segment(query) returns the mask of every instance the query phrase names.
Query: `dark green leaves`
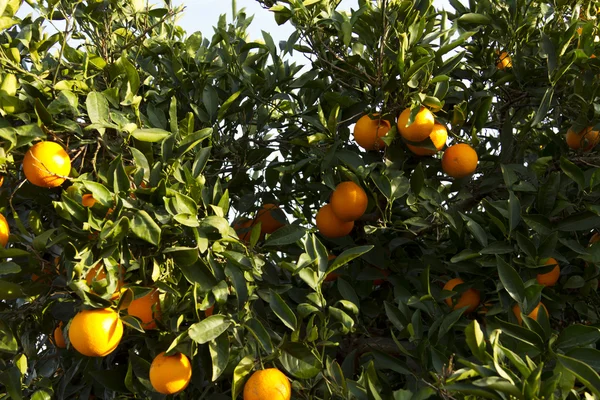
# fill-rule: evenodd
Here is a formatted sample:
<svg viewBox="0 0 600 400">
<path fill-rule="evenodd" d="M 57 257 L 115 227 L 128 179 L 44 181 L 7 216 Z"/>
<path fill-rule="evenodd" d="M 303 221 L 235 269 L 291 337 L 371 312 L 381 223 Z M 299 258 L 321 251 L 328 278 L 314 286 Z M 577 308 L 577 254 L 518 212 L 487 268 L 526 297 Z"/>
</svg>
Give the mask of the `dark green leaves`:
<svg viewBox="0 0 600 400">
<path fill-rule="evenodd" d="M 498 270 L 499 277 L 503 285 L 511 297 L 520 304 L 522 304 L 525 298 L 525 288 L 523 282 L 520 277 L 516 270 L 503 260 L 500 256 L 496 256 L 496 262 Z"/>
<path fill-rule="evenodd" d="M 277 316 L 284 324 L 286 326 L 293 331 L 295 330 L 297 325 L 297 321 L 296 316 L 279 294 L 271 290 L 270 293 L 270 306 L 272 310 Z"/>
<path fill-rule="evenodd" d="M 199 344 L 203 344 L 214 340 L 226 331 L 233 322 L 223 315 L 213 315 L 189 327 L 188 333 L 191 339 Z"/>
<path fill-rule="evenodd" d="M 142 210 L 138 210 L 134 216 L 131 225 L 131 229 L 134 234 L 140 238 L 158 247 L 160 240 L 161 234 L 161 230 L 159 226 L 151 217 L 147 212 Z"/>
</svg>

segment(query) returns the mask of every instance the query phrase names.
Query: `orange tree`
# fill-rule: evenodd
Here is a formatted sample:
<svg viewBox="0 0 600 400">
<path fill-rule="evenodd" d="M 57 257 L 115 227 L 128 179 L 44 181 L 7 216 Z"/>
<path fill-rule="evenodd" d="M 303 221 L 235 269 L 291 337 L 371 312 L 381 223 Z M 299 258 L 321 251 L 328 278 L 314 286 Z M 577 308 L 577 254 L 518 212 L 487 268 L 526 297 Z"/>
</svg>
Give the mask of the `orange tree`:
<svg viewBox="0 0 600 400">
<path fill-rule="evenodd" d="M 292 37 L 277 44 L 268 33 L 253 42 L 245 32 L 251 20 L 241 11 L 230 25 L 221 17 L 211 37 L 185 33 L 174 21 L 180 10 L 138 1 L 78 0 L 26 1 L 35 11 L 22 19 L 15 16 L 21 0 L 0 1 L 0 174 L 0 245 L 0 398 L 23 399 L 207 398 L 390 399 L 568 399 L 600 397 L 598 286 L 600 244 L 593 232 L 600 228 L 600 159 L 597 139 L 600 121 L 597 1 L 451 1 L 452 11 L 436 10 L 428 0 L 359 0 L 357 10 L 340 11 L 335 0 L 259 0 L 280 24 L 294 24 Z M 306 55 L 306 69 L 285 60 L 293 53 Z M 358 138 L 356 143 L 351 129 L 360 120 Z"/>
</svg>

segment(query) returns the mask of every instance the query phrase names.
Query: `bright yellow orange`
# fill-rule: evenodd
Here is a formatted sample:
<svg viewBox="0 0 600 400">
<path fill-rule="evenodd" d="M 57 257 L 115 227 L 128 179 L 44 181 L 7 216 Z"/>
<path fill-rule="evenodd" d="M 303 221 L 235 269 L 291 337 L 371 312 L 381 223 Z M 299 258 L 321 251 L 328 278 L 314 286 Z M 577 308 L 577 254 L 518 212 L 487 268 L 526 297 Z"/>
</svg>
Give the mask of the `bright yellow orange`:
<svg viewBox="0 0 600 400">
<path fill-rule="evenodd" d="M 592 130 L 594 127 L 588 127 L 577 133 L 571 127 L 568 131 L 566 135 L 566 140 L 567 144 L 571 149 L 576 150 L 580 149 L 586 152 L 592 150 L 600 141 L 600 132 Z"/>
<path fill-rule="evenodd" d="M 367 208 L 368 203 L 368 199 L 366 194 L 362 187 L 351 181 L 347 181 L 338 184 L 331 197 L 331 203 L 332 211 L 339 220 L 346 222 L 354 221 L 358 219 L 363 215 Z"/>
<path fill-rule="evenodd" d="M 55 346 L 59 348 L 66 348 L 66 344 L 62 329 L 63 327 L 63 322 L 61 321 L 57 327 L 55 329 L 53 334 L 54 342 Z"/>
<path fill-rule="evenodd" d="M 554 286 L 558 282 L 560 275 L 560 268 L 556 259 L 552 258 L 549 258 L 545 265 L 556 265 L 550 272 L 541 274 L 537 274 L 536 279 L 539 284 L 546 286 Z"/>
<path fill-rule="evenodd" d="M 159 293 L 155 288 L 154 290 L 143 296 L 132 301 L 128 307 L 128 314 L 139 318 L 142 322 L 142 326 L 144 330 L 148 330 L 157 329 L 156 320 L 161 320 L 161 311 Z"/>
<path fill-rule="evenodd" d="M 385 136 L 391 128 L 390 122 L 384 119 L 380 119 L 378 114 L 373 114 L 374 119 L 371 119 L 369 115 L 365 115 L 360 118 L 355 125 L 353 135 L 354 133 L 354 138 L 358 145 L 368 151 L 375 150 L 379 150 L 385 148 L 385 143 L 380 138 Z"/>
<path fill-rule="evenodd" d="M 507 68 L 512 68 L 512 62 L 510 57 L 507 52 L 502 52 L 499 56 L 498 61 L 496 65 L 498 69 L 503 70 Z"/>
<path fill-rule="evenodd" d="M 407 143 L 407 147 L 415 154 L 421 156 L 427 156 L 432 155 L 441 150 L 442 150 L 446 143 L 448 135 L 446 127 L 440 124 L 435 123 L 431 133 L 429 137 L 433 143 L 437 150 L 437 152 L 430 149 L 413 145 Z"/>
<path fill-rule="evenodd" d="M 340 220 L 335 214 L 332 209 L 331 204 L 327 204 L 321 208 L 316 215 L 316 222 L 317 228 L 322 235 L 329 238 L 339 238 L 348 235 L 352 230 L 354 226 L 354 221 L 345 222 Z"/>
<path fill-rule="evenodd" d="M 471 288 L 462 293 L 455 305 L 452 304 L 452 297 L 444 299 L 448 305 L 455 310 L 468 306 L 466 313 L 470 313 L 476 309 L 480 302 L 480 294 L 478 290 Z M 455 278 L 450 280 L 444 285 L 443 290 L 453 291 L 454 287 L 465 282 L 459 278 Z"/>
<path fill-rule="evenodd" d="M 7 221 L 4 215 L 0 214 L 0 245 L 5 248 L 8 243 L 10 233 L 10 229 Z"/>
<path fill-rule="evenodd" d="M 280 228 L 284 226 L 284 224 L 275 218 L 272 211 L 279 210 L 278 206 L 274 204 L 265 204 L 258 212 L 253 224 L 261 223 L 261 235 L 270 234 L 274 232 Z"/>
<path fill-rule="evenodd" d="M 170 356 L 166 356 L 165 352 L 161 352 L 154 359 L 151 365 L 149 375 L 151 384 L 156 391 L 162 394 L 175 394 L 185 389 L 188 385 L 191 379 L 192 373 L 192 367 L 190 361 L 186 355 L 179 353 Z"/>
<path fill-rule="evenodd" d="M 545 309 L 547 314 L 548 314 L 547 308 L 540 302 L 528 316 L 529 317 L 537 321 L 539 312 L 540 306 L 544 308 Z M 512 308 L 513 313 L 516 317 L 518 321 L 519 325 L 521 325 L 523 321 L 522 322 L 521 310 L 518 304 L 515 304 Z"/>
<path fill-rule="evenodd" d="M 417 114 L 412 124 L 407 126 L 411 112 L 410 108 L 405 109 L 400 115 L 398 120 L 397 127 L 402 137 L 407 140 L 414 142 L 420 142 L 429 137 L 433 129 L 434 123 L 435 123 L 434 116 L 427 108 L 421 107 L 420 111 Z"/>
<path fill-rule="evenodd" d="M 69 156 L 62 146 L 57 143 L 45 141 L 36 144 L 29 149 L 26 153 L 23 160 L 23 171 L 27 179 L 34 185 L 47 188 L 53 188 L 61 185 L 69 174 L 71 169 L 71 162 Z"/>
<path fill-rule="evenodd" d="M 476 151 L 470 146 L 461 142 L 460 144 L 456 144 L 446 149 L 442 158 L 442 170 L 448 175 L 455 178 L 462 178 L 470 175 L 475 172 L 478 162 L 478 157 Z"/>
<path fill-rule="evenodd" d="M 275 368 L 269 368 L 254 372 L 245 384 L 243 394 L 243 400 L 290 400 L 292 391 L 291 389 L 291 385 L 287 377 L 282 372 Z"/>
<path fill-rule="evenodd" d="M 86 275 L 86 281 L 87 285 L 91 288 L 94 280 L 98 281 L 106 279 L 106 268 L 102 262 L 100 262 L 90 269 Z M 118 279 L 117 286 L 111 298 L 113 300 L 119 297 L 120 290 L 124 283 L 124 279 L 125 271 L 123 267 L 119 265 L 119 274 Z"/>
<path fill-rule="evenodd" d="M 123 335 L 123 324 L 119 317 L 118 313 L 111 309 L 101 309 L 83 310 L 76 314 L 71 322 L 68 333 L 71 344 L 78 352 L 86 356 L 95 357 L 103 357 L 109 354 L 116 349 Z"/>
<path fill-rule="evenodd" d="M 90 208 L 94 206 L 96 202 L 96 200 L 93 196 L 92 194 L 84 194 L 82 197 L 82 205 L 85 207 L 90 207 Z"/>
</svg>

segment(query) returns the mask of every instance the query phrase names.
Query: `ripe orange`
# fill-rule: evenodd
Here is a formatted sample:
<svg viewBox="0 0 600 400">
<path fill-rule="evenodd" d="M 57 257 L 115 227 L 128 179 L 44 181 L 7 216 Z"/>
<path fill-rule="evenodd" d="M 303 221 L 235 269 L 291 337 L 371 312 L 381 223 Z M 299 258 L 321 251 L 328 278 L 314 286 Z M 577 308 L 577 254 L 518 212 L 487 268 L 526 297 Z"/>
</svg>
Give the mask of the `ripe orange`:
<svg viewBox="0 0 600 400">
<path fill-rule="evenodd" d="M 26 153 L 23 160 L 23 171 L 27 179 L 33 184 L 40 187 L 53 188 L 61 185 L 69 174 L 71 169 L 71 162 L 69 156 L 62 146 L 57 143 L 45 141 L 36 144 L 29 149 Z"/>
<path fill-rule="evenodd" d="M 478 158 L 477 154 L 472 147 L 464 143 L 460 143 L 452 146 L 445 150 L 442 159 L 442 170 L 448 175 L 455 178 L 462 178 L 470 175 L 477 169 Z"/>
<path fill-rule="evenodd" d="M 244 242 L 250 242 L 253 221 L 247 218 L 241 218 L 233 223 L 233 228 L 237 233 L 240 240 Z"/>
<path fill-rule="evenodd" d="M 123 323 L 119 318 L 119 314 L 110 308 L 102 309 L 83 310 L 76 314 L 71 323 L 68 334 L 72 346 L 80 353 L 86 356 L 95 357 L 102 357 L 107 355 L 116 349 L 123 335 Z"/>
<path fill-rule="evenodd" d="M 322 235 L 329 238 L 339 238 L 348 235 L 352 230 L 354 226 L 354 221 L 346 222 L 339 220 L 332 210 L 331 204 L 327 204 L 321 208 L 316 215 L 316 222 L 317 228 Z"/>
<path fill-rule="evenodd" d="M 91 288 L 94 281 L 98 281 L 102 280 L 106 278 L 106 267 L 100 261 L 97 265 L 90 269 L 86 275 L 86 281 L 87 285 Z M 125 269 L 121 266 L 119 266 L 119 274 L 118 279 L 117 286 L 111 298 L 113 300 L 119 297 L 120 290 L 124 283 L 123 278 L 125 274 Z"/>
<path fill-rule="evenodd" d="M 4 177 L 5 176 L 0 176 L 0 187 L 3 185 Z"/>
<path fill-rule="evenodd" d="M 600 131 L 592 131 L 593 127 L 590 126 L 577 133 L 571 127 L 568 131 L 566 135 L 566 140 L 568 147 L 574 150 L 579 150 L 580 148 L 584 151 L 589 151 L 593 149 L 600 141 Z"/>
<path fill-rule="evenodd" d="M 499 60 L 496 65 L 498 69 L 503 70 L 507 68 L 512 68 L 512 62 L 510 57 L 507 52 L 502 52 L 499 56 Z"/>
<path fill-rule="evenodd" d="M 274 204 L 265 204 L 258 212 L 253 224 L 261 222 L 261 235 L 270 234 L 274 232 L 280 228 L 284 226 L 284 224 L 275 218 L 272 211 L 279 210 L 278 206 Z"/>
<path fill-rule="evenodd" d="M 151 365 L 149 375 L 151 384 L 156 391 L 162 394 L 173 394 L 184 390 L 188 385 L 191 379 L 192 373 L 192 369 L 190 361 L 186 355 L 180 353 L 170 356 L 166 356 L 165 352 L 161 352 L 154 359 Z"/>
<path fill-rule="evenodd" d="M 547 308 L 540 302 L 528 316 L 529 317 L 537 321 L 539 310 L 541 305 L 544 309 L 545 309 L 547 314 L 548 314 Z M 521 310 L 518 304 L 515 304 L 512 309 L 513 313 L 516 317 L 520 326 L 522 323 Z"/>
<path fill-rule="evenodd" d="M 431 133 L 429 137 L 438 151 L 442 150 L 446 143 L 447 137 L 448 136 L 446 127 L 440 124 L 435 123 Z M 437 152 L 427 148 L 415 146 L 407 143 L 407 146 L 414 154 L 422 156 L 427 156 L 435 154 Z"/>
<path fill-rule="evenodd" d="M 92 207 L 95 205 L 96 201 L 92 194 L 84 194 L 82 197 L 82 205 L 85 207 Z"/>
<path fill-rule="evenodd" d="M 153 291 L 139 298 L 133 300 L 128 307 L 128 314 L 139 318 L 142 322 L 142 327 L 146 330 L 157 329 L 156 320 L 161 320 L 161 311 L 159 293 L 155 288 Z"/>
<path fill-rule="evenodd" d="M 208 317 L 213 315 L 214 309 L 215 306 L 213 305 L 204 311 L 205 317 Z"/>
<path fill-rule="evenodd" d="M 559 279 L 560 275 L 560 268 L 555 258 L 549 258 L 545 265 L 556 265 L 550 272 L 541 274 L 537 274 L 536 279 L 539 284 L 546 286 L 554 286 Z"/>
<path fill-rule="evenodd" d="M 597 233 L 594 233 L 590 239 L 589 244 L 590 245 L 592 245 L 598 242 L 600 242 L 600 233 L 596 232 Z"/>
<path fill-rule="evenodd" d="M 463 307 L 468 306 L 466 313 L 470 313 L 476 309 L 480 302 L 480 294 L 478 290 L 471 288 L 462 293 L 462 294 L 454 306 L 452 304 L 452 298 L 446 298 L 445 300 L 448 305 L 455 310 L 459 309 Z M 459 278 L 455 278 L 450 280 L 444 285 L 443 290 L 451 291 L 456 286 L 465 282 Z"/>
<path fill-rule="evenodd" d="M 368 200 L 366 193 L 360 186 L 351 181 L 348 181 L 338 184 L 331 197 L 331 203 L 332 211 L 339 220 L 346 222 L 354 221 L 358 219 L 363 215 L 367 208 Z"/>
<path fill-rule="evenodd" d="M 385 147 L 385 143 L 380 138 L 386 135 L 391 128 L 390 122 L 384 119 L 378 118 L 379 114 L 373 114 L 374 119 L 371 119 L 369 115 L 365 115 L 360 118 L 355 125 L 353 135 L 354 133 L 354 138 L 358 145 L 368 151 L 382 149 Z"/>
<path fill-rule="evenodd" d="M 61 321 L 57 327 L 55 329 L 53 333 L 54 343 L 58 348 L 66 348 L 66 344 L 62 329 L 63 327 L 63 322 Z"/>
<path fill-rule="evenodd" d="M 0 245 L 5 248 L 7 244 L 9 239 L 10 231 L 8 223 L 4 215 L 0 214 Z"/>
<path fill-rule="evenodd" d="M 273 400 L 291 400 L 291 385 L 287 377 L 282 372 L 275 368 L 269 368 L 254 372 L 245 384 L 243 394 L 243 400 L 262 400 L 266 399 Z"/>
<path fill-rule="evenodd" d="M 431 133 L 435 122 L 433 114 L 427 108 L 421 107 L 420 111 L 417 114 L 412 124 L 408 126 L 407 125 L 411 112 L 410 108 L 405 109 L 400 115 L 398 120 L 397 127 L 402 137 L 407 140 L 415 142 L 420 142 L 426 139 Z"/>
</svg>

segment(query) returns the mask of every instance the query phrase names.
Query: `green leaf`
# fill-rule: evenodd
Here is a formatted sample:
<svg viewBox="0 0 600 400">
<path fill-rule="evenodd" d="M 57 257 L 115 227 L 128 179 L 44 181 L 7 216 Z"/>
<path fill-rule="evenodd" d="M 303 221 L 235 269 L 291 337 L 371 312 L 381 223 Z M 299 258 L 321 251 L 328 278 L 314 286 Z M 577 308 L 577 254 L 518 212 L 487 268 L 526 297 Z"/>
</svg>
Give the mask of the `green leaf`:
<svg viewBox="0 0 600 400">
<path fill-rule="evenodd" d="M 10 399 L 17 400 L 22 400 L 21 378 L 21 374 L 19 370 L 16 366 L 11 366 L 6 368 L 0 375 L 0 381 L 5 388 L 6 392 L 10 397 Z"/>
<path fill-rule="evenodd" d="M 548 118 L 548 112 L 550 108 L 551 103 L 554 92 L 554 87 L 548 87 L 536 112 L 535 117 L 531 124 L 533 127 L 541 122 L 546 118 Z"/>
<path fill-rule="evenodd" d="M 580 361 L 570 357 L 565 356 L 561 354 L 556 354 L 557 358 L 560 364 L 576 376 L 578 380 L 582 382 L 585 386 L 597 396 L 600 396 L 600 376 L 591 367 Z"/>
<path fill-rule="evenodd" d="M 475 398 L 483 398 L 497 400 L 503 400 L 503 398 L 490 389 L 483 388 L 470 383 L 454 383 L 456 384 L 447 385 L 444 389 L 450 392 L 454 392 L 459 393 L 462 395 L 469 394 L 475 396 Z"/>
<path fill-rule="evenodd" d="M 570 325 L 561 331 L 555 344 L 560 350 L 567 350 L 576 347 L 585 347 L 594 344 L 600 340 L 600 329 L 591 326 L 581 325 Z"/>
<path fill-rule="evenodd" d="M 467 228 L 473 235 L 478 242 L 485 248 L 488 244 L 487 234 L 484 229 L 476 222 L 472 219 L 463 213 L 461 211 L 460 214 L 461 216 L 466 223 Z"/>
<path fill-rule="evenodd" d="M 573 214 L 557 223 L 557 229 L 560 231 L 565 231 L 569 232 L 578 231 L 588 231 L 597 227 L 600 226 L 600 217 L 594 213 L 589 211 L 576 214 Z"/>
<path fill-rule="evenodd" d="M 424 184 L 424 178 L 425 178 L 423 170 L 421 163 L 419 163 L 414 169 L 412 174 L 411 175 L 410 182 L 411 188 L 416 197 L 417 196 L 418 196 L 422 189 Z"/>
<path fill-rule="evenodd" d="M 311 379 L 321 372 L 322 367 L 320 362 L 310 350 L 309 348 L 302 343 L 296 342 L 288 342 L 283 344 L 280 348 L 282 352 L 279 360 L 282 364 L 287 372 L 299 379 Z"/>
<path fill-rule="evenodd" d="M 267 331 L 259 320 L 255 318 L 251 318 L 244 324 L 261 345 L 265 351 L 269 354 L 273 353 L 273 347 L 270 336 Z"/>
<path fill-rule="evenodd" d="M 270 290 L 270 300 L 269 304 L 272 310 L 287 327 L 293 331 L 295 331 L 297 326 L 297 320 L 295 315 L 290 308 L 277 292 Z"/>
<path fill-rule="evenodd" d="M 232 391 L 232 400 L 236 400 L 241 393 L 243 389 L 245 380 L 247 375 L 251 372 L 254 366 L 254 358 L 250 356 L 247 356 L 242 359 L 234 369 Z"/>
<path fill-rule="evenodd" d="M 287 224 L 276 231 L 268 237 L 264 244 L 266 246 L 278 246 L 289 245 L 294 243 L 298 241 L 304 237 L 306 233 L 306 229 L 294 224 Z"/>
<path fill-rule="evenodd" d="M 585 187 L 585 179 L 583 171 L 579 167 L 563 156 L 561 156 L 560 161 L 560 166 L 562 171 L 570 178 L 578 184 L 580 190 Z"/>
<path fill-rule="evenodd" d="M 330 273 L 345 265 L 354 259 L 359 257 L 368 252 L 372 250 L 374 246 L 370 245 L 365 246 L 360 246 L 351 248 L 346 250 L 341 254 L 335 258 L 333 262 L 329 267 L 326 272 L 325 276 Z"/>
<path fill-rule="evenodd" d="M 100 124 L 102 123 L 109 122 L 109 106 L 108 102 L 106 98 L 102 93 L 96 92 L 91 92 L 87 95 L 86 102 L 86 106 L 87 112 L 91 122 Z"/>
<path fill-rule="evenodd" d="M 160 242 L 161 234 L 161 230 L 159 226 L 151 217 L 147 212 L 142 210 L 138 210 L 134 216 L 133 221 L 132 219 L 131 229 L 134 234 L 140 238 L 156 246 L 158 246 Z"/>
<path fill-rule="evenodd" d="M 477 320 L 473 320 L 465 329 L 466 342 L 470 349 L 473 354 L 479 361 L 484 362 L 486 361 L 486 346 L 484 333 L 483 333 Z"/>
<path fill-rule="evenodd" d="M 238 90 L 238 91 L 234 93 L 223 103 L 218 112 L 217 117 L 220 121 L 224 117 L 227 111 L 240 95 L 242 92 L 242 90 Z"/>
<path fill-rule="evenodd" d="M 586 364 L 596 371 L 596 372 L 600 372 L 600 350 L 593 348 L 585 347 L 587 348 L 575 348 L 568 351 L 566 355 L 570 357 L 578 360 Z"/>
<path fill-rule="evenodd" d="M 508 209 L 509 215 L 509 232 L 513 231 L 519 223 L 521 218 L 521 207 L 519 199 L 511 190 L 509 193 Z"/>
<path fill-rule="evenodd" d="M 488 25 L 492 23 L 492 18 L 486 15 L 475 13 L 467 13 L 460 16 L 457 21 L 460 23 L 480 25 Z"/>
<path fill-rule="evenodd" d="M 190 338 L 200 345 L 214 340 L 226 331 L 232 323 L 231 320 L 222 315 L 213 315 L 190 326 L 188 333 Z"/>
<path fill-rule="evenodd" d="M 82 181 L 82 183 L 87 190 L 90 191 L 94 198 L 96 200 L 103 205 L 110 208 L 113 204 L 113 195 L 105 186 L 100 183 L 91 181 Z"/>
<path fill-rule="evenodd" d="M 161 142 L 171 134 L 169 132 L 162 129 L 156 128 L 146 128 L 144 129 L 137 129 L 131 133 L 134 138 L 142 142 Z"/>
<path fill-rule="evenodd" d="M 4 321 L 0 320 L 0 353 L 16 354 L 18 350 L 19 346 L 15 337 L 10 329 Z"/>
<path fill-rule="evenodd" d="M 503 285 L 511 297 L 520 304 L 524 303 L 525 297 L 525 288 L 523 282 L 521 278 L 515 269 L 503 260 L 500 256 L 496 256 L 496 261 L 499 277 Z"/>
<path fill-rule="evenodd" d="M 209 351 L 211 356 L 212 362 L 212 380 L 214 383 L 225 370 L 228 364 L 230 351 L 230 342 L 227 334 L 222 334 L 215 339 L 209 342 Z"/>
<path fill-rule="evenodd" d="M 21 286 L 15 283 L 3 280 L 0 280 L 0 300 L 13 300 L 24 296 Z"/>
</svg>

